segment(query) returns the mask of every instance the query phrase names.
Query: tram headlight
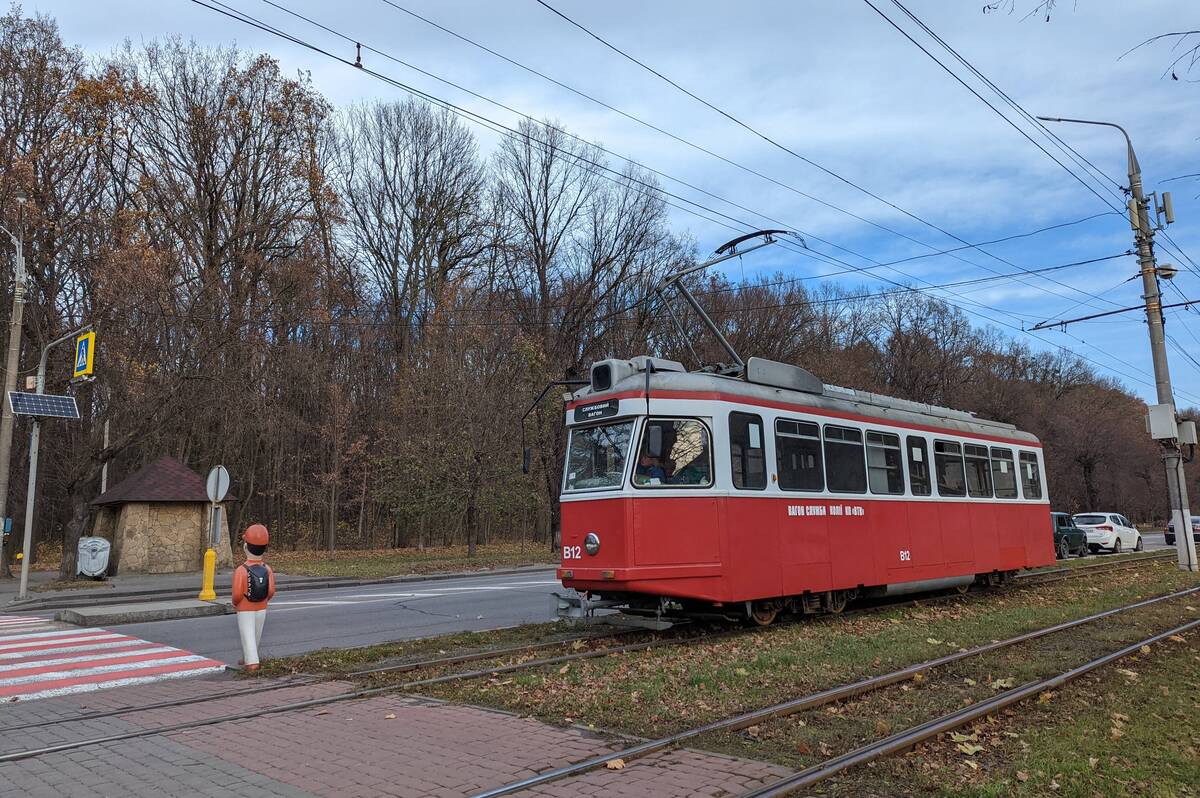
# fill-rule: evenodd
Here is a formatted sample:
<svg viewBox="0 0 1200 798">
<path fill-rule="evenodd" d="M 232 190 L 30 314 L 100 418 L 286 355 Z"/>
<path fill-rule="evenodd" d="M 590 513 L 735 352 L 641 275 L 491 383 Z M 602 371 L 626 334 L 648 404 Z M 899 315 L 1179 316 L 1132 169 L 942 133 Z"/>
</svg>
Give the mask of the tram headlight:
<svg viewBox="0 0 1200 798">
<path fill-rule="evenodd" d="M 589 555 L 593 555 L 597 554 L 600 548 L 600 538 L 595 532 L 589 532 L 584 539 L 584 548 Z"/>
</svg>

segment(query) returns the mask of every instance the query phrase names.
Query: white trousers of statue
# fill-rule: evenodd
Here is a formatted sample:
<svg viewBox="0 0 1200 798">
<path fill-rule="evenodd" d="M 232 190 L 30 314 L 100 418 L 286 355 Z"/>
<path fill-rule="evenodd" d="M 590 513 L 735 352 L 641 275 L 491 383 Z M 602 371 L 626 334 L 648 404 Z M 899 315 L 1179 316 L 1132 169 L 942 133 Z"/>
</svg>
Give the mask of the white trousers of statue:
<svg viewBox="0 0 1200 798">
<path fill-rule="evenodd" d="M 263 609 L 254 611 L 242 611 L 236 612 L 239 633 L 243 655 L 243 665 L 254 665 L 259 664 L 258 650 L 267 611 Z"/>
</svg>

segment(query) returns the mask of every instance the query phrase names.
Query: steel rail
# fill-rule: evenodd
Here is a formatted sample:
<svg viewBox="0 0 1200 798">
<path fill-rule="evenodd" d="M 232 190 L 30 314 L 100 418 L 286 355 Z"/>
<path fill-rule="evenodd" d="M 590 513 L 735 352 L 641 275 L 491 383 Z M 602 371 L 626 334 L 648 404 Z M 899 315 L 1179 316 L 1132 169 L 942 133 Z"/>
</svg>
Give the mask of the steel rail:
<svg viewBox="0 0 1200 798">
<path fill-rule="evenodd" d="M 93 720 L 159 709 L 170 708 L 240 696 L 309 685 L 323 680 L 313 677 L 242 689 L 195 696 L 187 698 L 166 700 L 143 705 L 128 705 L 107 710 L 78 714 L 62 718 L 56 718 L 10 726 L 0 727 L 0 734 L 67 723 Z"/>
<path fill-rule="evenodd" d="M 836 775 L 850 768 L 911 748 L 920 743 L 1047 691 L 1062 687 L 1070 682 L 1123 658 L 1139 652 L 1142 647 L 1152 645 L 1172 636 L 1200 627 L 1200 620 L 1195 620 L 1152 636 L 1047 679 L 1028 683 L 986 700 L 974 704 L 876 742 L 861 747 L 760 788 L 742 794 L 739 798 L 772 798 L 789 794 L 798 789 L 812 785 Z"/>
<path fill-rule="evenodd" d="M 462 654 L 358 670 L 337 675 L 349 678 L 359 678 L 388 673 L 402 673 L 436 667 L 505 656 L 511 654 L 521 654 L 566 645 L 570 645 L 580 641 L 600 640 L 611 637 L 617 637 L 643 630 L 631 629 L 614 629 L 613 631 L 599 634 L 580 636 L 557 641 L 493 649 Z"/>
<path fill-rule="evenodd" d="M 710 732 L 738 730 L 769 720 L 816 708 L 911 679 L 932 669 L 1084 625 L 1127 611 L 1200 592 L 1200 586 L 1156 597 L 1022 634 L 1005 640 L 995 641 L 875 676 L 727 718 L 576 763 L 554 769 L 520 781 L 475 794 L 471 798 L 496 798 L 601 767 L 613 759 L 627 760 L 674 746 L 682 742 Z"/>
<path fill-rule="evenodd" d="M 600 649 L 479 670 L 390 686 L 396 689 L 404 689 L 410 686 L 422 686 L 509 672 L 523 669 L 668 645 L 683 644 L 701 640 L 712 641 L 765 631 L 765 627 L 673 638 L 662 638 L 647 642 L 634 649 L 623 646 Z M 566 645 L 583 640 L 596 640 L 644 631 L 635 629 L 618 629 L 603 634 L 582 636 L 551 642 L 482 651 L 367 669 L 340 674 L 331 674 L 331 678 L 359 678 L 388 673 L 401 673 L 534 651 Z M 140 706 L 129 706 L 12 726 L 0 727 L 0 733 L 117 716 L 158 709 L 182 706 L 244 695 L 317 683 L 321 678 L 313 677 L 273 685 L 159 702 Z M 1017 575 L 1016 579 L 1024 580 L 1049 575 L 1063 574 L 1022 585 L 1031 587 L 1090 573 L 1129 569 L 1150 562 L 1173 558 L 1173 554 L 1168 553 L 1109 563 L 1060 568 Z M 911 606 L 918 603 L 967 598 L 964 593 L 946 595 L 934 595 L 855 608 L 840 614 L 846 616 L 878 610 Z"/>
</svg>

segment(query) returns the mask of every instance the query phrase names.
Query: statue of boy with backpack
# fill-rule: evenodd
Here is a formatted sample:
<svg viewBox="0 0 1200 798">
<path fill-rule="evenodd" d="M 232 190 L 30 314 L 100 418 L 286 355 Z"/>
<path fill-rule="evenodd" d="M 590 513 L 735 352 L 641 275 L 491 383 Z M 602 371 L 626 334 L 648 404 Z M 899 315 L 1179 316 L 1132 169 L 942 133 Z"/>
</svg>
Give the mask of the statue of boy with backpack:
<svg viewBox="0 0 1200 798">
<path fill-rule="evenodd" d="M 232 600 L 236 614 L 243 655 L 241 663 L 248 672 L 259 669 L 258 647 L 261 639 L 268 603 L 275 593 L 275 579 L 272 569 L 261 560 L 267 548 L 269 537 L 267 528 L 261 524 L 253 524 L 243 532 L 243 545 L 247 560 L 235 570 L 232 583 Z"/>
</svg>

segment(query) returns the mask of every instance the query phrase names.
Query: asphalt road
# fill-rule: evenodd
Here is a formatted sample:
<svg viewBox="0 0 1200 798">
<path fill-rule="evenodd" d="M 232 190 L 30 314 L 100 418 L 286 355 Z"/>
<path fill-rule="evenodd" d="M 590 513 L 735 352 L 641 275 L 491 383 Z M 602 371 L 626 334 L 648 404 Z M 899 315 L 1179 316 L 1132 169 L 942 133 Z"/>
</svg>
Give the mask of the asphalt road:
<svg viewBox="0 0 1200 798">
<path fill-rule="evenodd" d="M 396 640 L 428 637 L 463 631 L 495 629 L 554 619 L 552 592 L 564 590 L 550 567 L 514 575 L 475 576 L 458 579 L 287 592 L 282 589 L 271 602 L 264 630 L 261 655 L 266 658 L 295 654 L 326 648 L 349 648 Z M 130 624 L 111 627 L 114 631 L 181 648 L 233 664 L 240 656 L 235 617 L 224 616 Z"/>
</svg>

